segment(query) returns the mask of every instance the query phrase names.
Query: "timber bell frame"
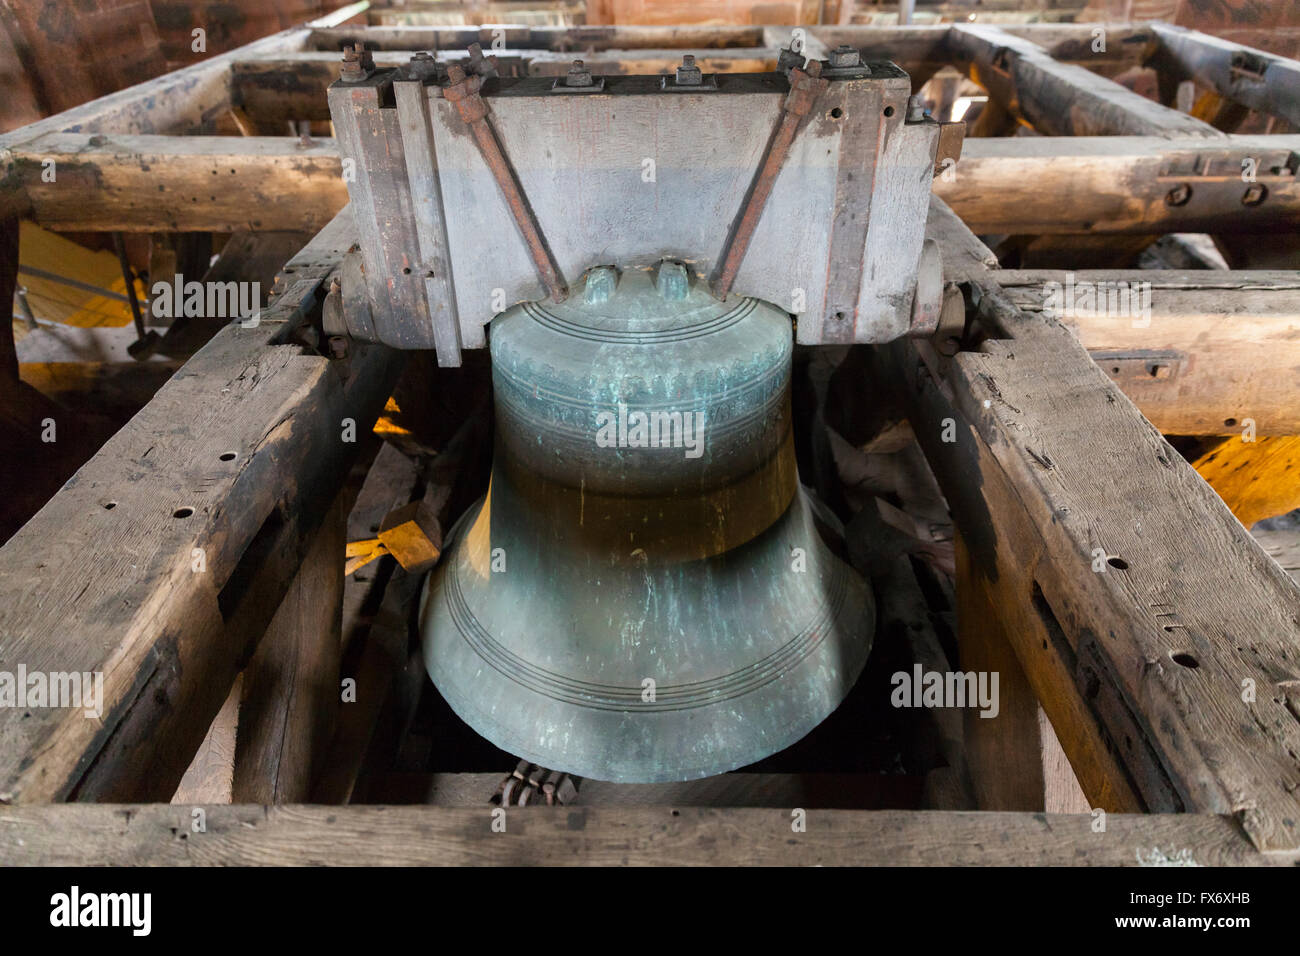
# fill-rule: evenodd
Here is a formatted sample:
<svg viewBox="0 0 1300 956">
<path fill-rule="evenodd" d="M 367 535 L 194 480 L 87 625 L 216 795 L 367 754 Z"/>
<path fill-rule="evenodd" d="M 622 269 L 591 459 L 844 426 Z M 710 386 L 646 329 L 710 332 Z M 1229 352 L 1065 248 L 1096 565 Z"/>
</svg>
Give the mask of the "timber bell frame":
<svg viewBox="0 0 1300 956">
<path fill-rule="evenodd" d="M 494 47 L 502 69 L 561 75 L 576 55 L 594 72 L 660 72 L 690 52 L 705 72 L 773 69 L 791 28 L 410 28 L 355 25 L 363 3 L 0 136 L 0 309 L 13 303 L 19 219 L 70 232 L 313 231 L 317 236 L 286 264 L 258 324 L 228 324 L 0 550 L 0 659 L 54 672 L 103 672 L 105 701 L 97 720 L 68 709 L 0 709 L 0 859 L 8 863 L 362 863 L 578 862 L 1131 864 L 1185 850 L 1199 863 L 1300 863 L 1300 589 L 1166 440 L 1163 434 L 1238 436 L 1247 418 L 1260 436 L 1300 436 L 1300 272 L 1272 270 L 1004 270 L 975 235 L 1083 236 L 1117 243 L 1188 231 L 1225 236 L 1249 257 L 1250 238 L 1297 253 L 1299 134 L 1237 135 L 1225 130 L 1249 108 L 1296 125 L 1298 63 L 1158 23 L 1096 25 L 804 27 L 808 54 L 848 42 L 869 58 L 894 59 L 919 85 L 950 64 L 987 89 L 990 101 L 952 176 L 937 177 L 927 233 L 942 245 L 945 279 L 965 305 L 965 320 L 933 340 L 901 339 L 873 353 L 949 502 L 957 532 L 957 629 L 963 667 L 1000 671 L 1006 720 L 995 735 L 969 721 L 963 755 L 980 810 L 808 810 L 806 832 L 792 833 L 788 808 L 530 807 L 513 810 L 507 834 L 490 831 L 490 807 L 348 805 L 360 760 L 337 760 L 313 780 L 287 755 L 371 740 L 393 678 L 365 651 L 361 703 L 335 717 L 345 599 L 341 560 L 351 496 L 343 484 L 360 446 L 338 440 L 344 419 L 365 432 L 381 412 L 407 356 L 374 345 L 329 358 L 292 341 L 289 332 L 317 313 L 354 238 L 333 141 L 284 135 L 285 120 L 323 122 L 342 44 L 361 41 L 380 66 L 407 62 L 416 51 Z M 169 803 L 240 673 L 268 738 L 239 753 L 231 803 L 205 803 L 205 830 L 191 833 L 195 803 Z M 1150 283 L 1148 326 L 1083 311 L 1058 319 L 1044 299 L 1065 283 Z M 1112 78 L 1142 65 L 1156 69 L 1165 100 L 1187 79 L 1212 96 L 1211 123 L 1130 91 Z M 1055 813 L 1045 753 L 1058 739 L 1088 802 L 1109 816 L 1099 831 L 1095 812 Z M 296 662 L 300 693 L 289 695 L 248 668 L 279 654 Z M 979 136 L 1020 123 L 1040 136 Z M 705 840 L 723 826 L 736 838 Z"/>
</svg>

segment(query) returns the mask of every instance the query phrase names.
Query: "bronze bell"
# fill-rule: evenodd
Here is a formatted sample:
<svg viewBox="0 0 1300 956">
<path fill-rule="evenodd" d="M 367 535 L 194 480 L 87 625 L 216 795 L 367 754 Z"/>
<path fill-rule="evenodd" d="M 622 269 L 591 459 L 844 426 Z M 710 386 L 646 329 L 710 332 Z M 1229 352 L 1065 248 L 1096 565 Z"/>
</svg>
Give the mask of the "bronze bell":
<svg viewBox="0 0 1300 956">
<path fill-rule="evenodd" d="M 706 777 L 751 763 L 797 742 L 835 709 L 857 679 L 870 649 L 875 610 L 870 590 L 820 539 L 795 469 L 790 402 L 792 335 L 789 315 L 760 300 L 734 297 L 722 303 L 679 263 L 666 261 L 652 269 L 593 268 L 568 302 L 525 303 L 498 316 L 489 327 L 498 434 L 489 492 L 452 529 L 453 544 L 428 583 L 420 613 L 425 666 L 447 703 L 477 732 L 508 752 L 550 768 L 610 782 L 657 782 Z"/>
</svg>

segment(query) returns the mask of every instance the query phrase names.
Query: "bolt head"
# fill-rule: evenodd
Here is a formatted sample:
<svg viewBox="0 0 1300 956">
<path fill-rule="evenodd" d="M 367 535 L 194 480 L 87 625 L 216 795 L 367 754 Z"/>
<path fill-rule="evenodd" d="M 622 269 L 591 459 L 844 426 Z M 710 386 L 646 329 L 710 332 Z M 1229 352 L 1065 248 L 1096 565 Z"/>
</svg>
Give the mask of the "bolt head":
<svg viewBox="0 0 1300 956">
<path fill-rule="evenodd" d="M 676 68 L 675 79 L 677 85 L 689 85 L 693 86 L 702 85 L 702 71 L 696 64 L 694 54 L 684 54 L 681 65 Z"/>
<path fill-rule="evenodd" d="M 418 79 L 426 79 L 436 74 L 438 64 L 436 58 L 428 52 L 421 51 L 414 54 L 408 62 L 406 72 L 411 76 Z"/>
<path fill-rule="evenodd" d="M 858 67 L 861 63 L 861 58 L 858 50 L 850 45 L 842 44 L 829 53 L 829 67 L 840 69 Z"/>
<path fill-rule="evenodd" d="M 359 82 L 365 79 L 374 69 L 373 54 L 357 44 L 346 46 L 343 51 L 343 61 L 339 77 L 345 82 Z"/>
<path fill-rule="evenodd" d="M 593 78 L 591 73 L 585 66 L 583 61 L 579 59 L 575 59 L 568 71 L 565 81 L 565 85 L 571 87 L 581 87 L 593 85 Z"/>
</svg>

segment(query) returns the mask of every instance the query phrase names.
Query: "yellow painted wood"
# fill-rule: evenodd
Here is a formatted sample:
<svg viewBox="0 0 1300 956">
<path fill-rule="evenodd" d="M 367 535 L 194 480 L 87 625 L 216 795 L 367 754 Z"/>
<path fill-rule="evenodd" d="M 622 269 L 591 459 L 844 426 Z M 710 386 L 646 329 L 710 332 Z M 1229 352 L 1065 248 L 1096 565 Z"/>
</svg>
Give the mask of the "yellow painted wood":
<svg viewBox="0 0 1300 956">
<path fill-rule="evenodd" d="M 125 296 L 126 288 L 119 263 L 114 253 L 104 250 L 94 251 L 28 221 L 22 221 L 20 228 L 20 266 L 29 266 Z M 132 323 L 129 303 L 50 280 L 20 273 L 19 284 L 27 289 L 27 297 L 37 318 L 80 327 L 123 326 Z M 141 283 L 136 281 L 137 294 L 143 304 L 146 291 Z"/>
<path fill-rule="evenodd" d="M 1203 454 L 1193 462 L 1195 468 L 1220 496 L 1239 520 L 1248 527 L 1260 520 L 1300 508 L 1300 436 L 1264 436 L 1251 441 L 1230 438 Z"/>
</svg>

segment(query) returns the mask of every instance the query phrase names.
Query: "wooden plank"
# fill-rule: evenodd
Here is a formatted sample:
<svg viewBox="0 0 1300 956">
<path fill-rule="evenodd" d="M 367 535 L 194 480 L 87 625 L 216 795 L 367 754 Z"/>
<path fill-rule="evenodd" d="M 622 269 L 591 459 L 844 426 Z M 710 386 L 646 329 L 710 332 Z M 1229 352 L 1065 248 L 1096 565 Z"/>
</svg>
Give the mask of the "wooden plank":
<svg viewBox="0 0 1300 956">
<path fill-rule="evenodd" d="M 910 339 L 890 345 L 887 361 L 899 371 L 914 430 L 939 478 L 979 574 L 994 588 L 1011 587 L 1011 608 L 1031 609 L 1042 620 L 1037 630 L 1009 630 L 1022 666 L 1048 709 L 1061 703 L 1043 692 L 1049 688 L 1092 716 L 1092 729 L 1127 772 L 1113 784 L 1138 794 L 1148 809 L 1236 814 L 1253 843 L 1261 849 L 1294 851 L 1300 844 L 1300 722 L 1286 702 L 1296 679 L 1294 647 L 1300 639 L 1300 588 L 1271 560 L 1194 471 L 1151 426 L 1059 322 L 1018 310 L 1000 291 L 995 270 L 976 282 L 982 326 L 994 337 L 947 360 Z M 1097 797 L 1078 741 L 1061 740 L 1091 800 Z M 1259 688 L 1254 703 L 1242 699 L 1245 679 Z M 954 423 L 956 442 L 942 441 L 946 418 Z M 1049 713 L 1057 729 L 1074 725 Z"/>
<path fill-rule="evenodd" d="M 1286 514 L 1300 507 L 1300 438 L 1295 435 L 1256 436 L 1241 434 L 1229 438 L 1193 461 L 1193 467 L 1226 503 L 1238 520 L 1248 527 L 1264 519 Z"/>
<path fill-rule="evenodd" d="M 984 675 L 987 681 L 997 674 L 996 694 L 997 710 L 992 716 L 984 715 L 979 707 L 968 706 L 962 711 L 966 754 L 979 810 L 1045 811 L 1045 781 L 1039 735 L 1039 706 L 1033 689 L 1016 658 L 1015 651 L 1005 630 L 1006 622 L 974 577 L 978 572 L 971 565 L 971 555 L 961 535 L 955 537 L 958 657 L 956 670 Z"/>
<path fill-rule="evenodd" d="M 289 803 L 307 801 L 316 776 L 321 772 L 341 701 L 339 677 L 347 515 L 352 498 L 345 490 L 336 497 L 241 678 L 242 690 L 232 782 L 232 802 Z"/>
<path fill-rule="evenodd" d="M 1011 303 L 1021 310 L 1037 314 L 1049 306 L 1061 312 L 1067 287 L 1080 305 L 1058 317 L 1151 422 L 1165 434 L 1242 436 L 1247 428 L 1257 435 L 1300 435 L 1300 306 L 1300 276 L 1296 272 L 1176 270 L 1001 271 L 997 279 Z M 1140 302 L 1149 302 L 1149 317 L 1143 308 L 1111 308 L 1108 290 L 1137 290 Z M 1100 290 L 1095 308 L 1084 297 Z"/>
<path fill-rule="evenodd" d="M 253 329 L 230 324 L 206 346 L 0 550 L 0 624 L 6 660 L 33 672 L 102 672 L 103 712 L 93 720 L 70 708 L 0 708 L 0 791 L 9 802 L 112 798 L 169 799 L 244 661 L 251 655 L 358 447 L 344 439 L 347 418 L 363 432 L 381 409 L 403 358 L 381 348 L 354 349 L 345 366 L 275 339 L 316 304 L 321 285 L 352 241 L 350 219 L 342 214 L 285 268 L 294 278 Z"/>
<path fill-rule="evenodd" d="M 952 26 L 947 43 L 957 65 L 1023 122 L 1044 135 L 1156 135 L 1168 137 L 1220 137 L 1224 136 L 1208 124 L 1148 99 L 1115 82 L 1076 65 L 1056 61 L 1042 47 L 997 28 L 969 23 Z"/>
<path fill-rule="evenodd" d="M 1040 706 L 1038 710 L 1038 734 L 1044 782 L 1044 804 L 1046 813 L 1090 813 L 1092 809 L 1045 710 Z"/>
<path fill-rule="evenodd" d="M 1109 815 L 1104 832 L 1094 832 L 1089 815 L 920 811 L 813 810 L 807 813 L 807 832 L 793 833 L 788 809 L 744 808 L 723 809 L 648 807 L 595 808 L 525 807 L 506 811 L 506 832 L 492 832 L 492 808 L 433 808 L 418 806 L 210 806 L 205 808 L 206 833 L 192 833 L 192 807 L 156 805 L 67 805 L 0 808 L 0 854 L 10 866 L 49 865 L 531 865 L 1137 865 L 1163 853 L 1184 852 L 1200 865 L 1291 865 L 1298 859 L 1295 853 L 1260 854 L 1248 845 L 1231 817 L 1210 815 Z"/>
<path fill-rule="evenodd" d="M 346 189 L 332 140 L 317 140 L 306 146 L 292 138 L 251 137 L 89 136 L 85 134 L 53 133 L 14 150 L 12 156 L 32 203 L 32 218 L 52 228 L 105 231 L 152 231 L 318 231 L 346 204 Z M 55 159 L 57 180 L 48 183 L 41 180 L 42 162 Z"/>
<path fill-rule="evenodd" d="M 238 675 L 235 680 L 227 697 L 209 728 L 199 748 L 183 776 L 170 802 L 181 804 L 233 803 L 234 766 L 237 743 L 239 713 L 242 696 L 242 675 Z"/>
<path fill-rule="evenodd" d="M 978 234 L 1132 233 L 1139 234 L 1170 232 L 1264 233 L 1295 229 L 1300 220 L 1300 187 L 1296 182 L 1293 157 L 1300 148 L 1300 136 L 1232 136 L 1220 140 L 1102 135 L 987 138 L 966 138 L 953 176 L 936 178 L 933 189 Z M 1248 161 L 1268 193 L 1257 206 L 1242 203 L 1249 185 L 1242 181 L 1243 161 Z M 1171 202 L 1170 193 L 1185 184 L 1191 195 L 1179 205 Z"/>
<path fill-rule="evenodd" d="M 1240 106 L 1285 119 L 1295 127 L 1300 127 L 1300 62 L 1183 27 L 1154 22 L 1150 28 L 1160 43 L 1150 62 L 1157 68 L 1194 81 L 1199 85 Z"/>
</svg>

